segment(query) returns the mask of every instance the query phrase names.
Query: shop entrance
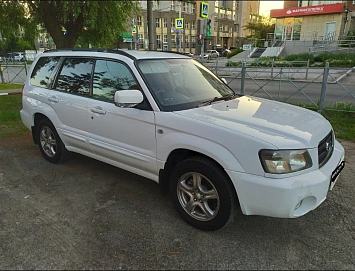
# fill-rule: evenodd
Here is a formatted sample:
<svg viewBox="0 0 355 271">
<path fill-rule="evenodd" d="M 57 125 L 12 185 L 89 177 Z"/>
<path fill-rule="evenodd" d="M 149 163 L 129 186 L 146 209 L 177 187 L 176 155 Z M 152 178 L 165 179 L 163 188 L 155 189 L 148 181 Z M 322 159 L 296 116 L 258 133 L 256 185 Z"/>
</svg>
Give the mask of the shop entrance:
<svg viewBox="0 0 355 271">
<path fill-rule="evenodd" d="M 295 26 L 291 25 L 285 25 L 284 27 L 283 25 L 282 36 L 282 40 L 293 40 L 293 27 Z"/>
</svg>

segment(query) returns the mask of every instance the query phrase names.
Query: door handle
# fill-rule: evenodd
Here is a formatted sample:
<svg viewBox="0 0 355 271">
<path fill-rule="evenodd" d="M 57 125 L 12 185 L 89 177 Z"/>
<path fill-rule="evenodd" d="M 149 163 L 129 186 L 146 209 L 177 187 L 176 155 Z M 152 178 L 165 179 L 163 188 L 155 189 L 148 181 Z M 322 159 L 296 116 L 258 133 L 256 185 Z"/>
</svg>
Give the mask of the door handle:
<svg viewBox="0 0 355 271">
<path fill-rule="evenodd" d="M 47 99 L 52 102 L 58 103 L 60 101 L 54 96 L 50 97 Z"/>
<path fill-rule="evenodd" d="M 91 108 L 91 110 L 93 113 L 102 114 L 100 115 L 105 115 L 106 113 L 107 112 L 100 107 L 99 106 Z"/>
</svg>

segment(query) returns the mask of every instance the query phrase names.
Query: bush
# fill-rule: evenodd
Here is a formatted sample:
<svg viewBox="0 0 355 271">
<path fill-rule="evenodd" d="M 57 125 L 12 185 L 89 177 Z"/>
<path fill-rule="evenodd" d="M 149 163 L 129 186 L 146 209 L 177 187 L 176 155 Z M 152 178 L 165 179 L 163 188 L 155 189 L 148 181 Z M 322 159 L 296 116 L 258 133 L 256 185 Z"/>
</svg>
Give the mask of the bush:
<svg viewBox="0 0 355 271">
<path fill-rule="evenodd" d="M 241 48 L 237 48 L 239 49 L 235 49 L 226 55 L 226 56 L 228 59 L 234 56 L 235 55 L 239 54 L 239 53 L 243 52 L 243 49 Z"/>
<path fill-rule="evenodd" d="M 308 59 L 310 60 L 310 64 L 313 64 L 315 61 L 314 55 L 310 53 L 301 53 L 299 54 L 292 54 L 284 57 L 283 59 L 287 61 L 308 61 Z"/>
</svg>

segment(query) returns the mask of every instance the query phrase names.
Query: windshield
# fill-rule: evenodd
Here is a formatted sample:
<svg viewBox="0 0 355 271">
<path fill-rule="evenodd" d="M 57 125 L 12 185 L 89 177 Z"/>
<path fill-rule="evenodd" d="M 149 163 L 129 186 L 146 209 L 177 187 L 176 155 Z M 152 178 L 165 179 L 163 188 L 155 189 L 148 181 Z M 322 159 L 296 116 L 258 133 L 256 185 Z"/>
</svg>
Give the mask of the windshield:
<svg viewBox="0 0 355 271">
<path fill-rule="evenodd" d="M 139 60 L 138 66 L 151 92 L 162 111 L 175 111 L 193 108 L 198 106 L 203 103 L 218 98 L 229 97 L 236 94 L 217 77 L 204 66 L 195 60 L 191 59 L 162 59 L 154 60 L 150 59 L 148 60 Z"/>
</svg>

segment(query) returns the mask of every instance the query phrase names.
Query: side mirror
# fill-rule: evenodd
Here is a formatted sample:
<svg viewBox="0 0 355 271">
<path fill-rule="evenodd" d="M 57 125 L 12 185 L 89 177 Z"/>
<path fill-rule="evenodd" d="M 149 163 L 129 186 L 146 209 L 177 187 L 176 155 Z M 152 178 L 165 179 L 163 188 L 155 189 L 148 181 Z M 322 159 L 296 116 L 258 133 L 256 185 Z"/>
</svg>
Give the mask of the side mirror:
<svg viewBox="0 0 355 271">
<path fill-rule="evenodd" d="M 116 106 L 121 107 L 132 107 L 142 102 L 143 100 L 143 94 L 138 90 L 119 90 L 115 92 L 114 98 L 114 102 Z"/>
<path fill-rule="evenodd" d="M 227 85 L 228 85 L 227 80 L 225 78 L 221 78 L 221 82 L 222 81 Z"/>
</svg>

